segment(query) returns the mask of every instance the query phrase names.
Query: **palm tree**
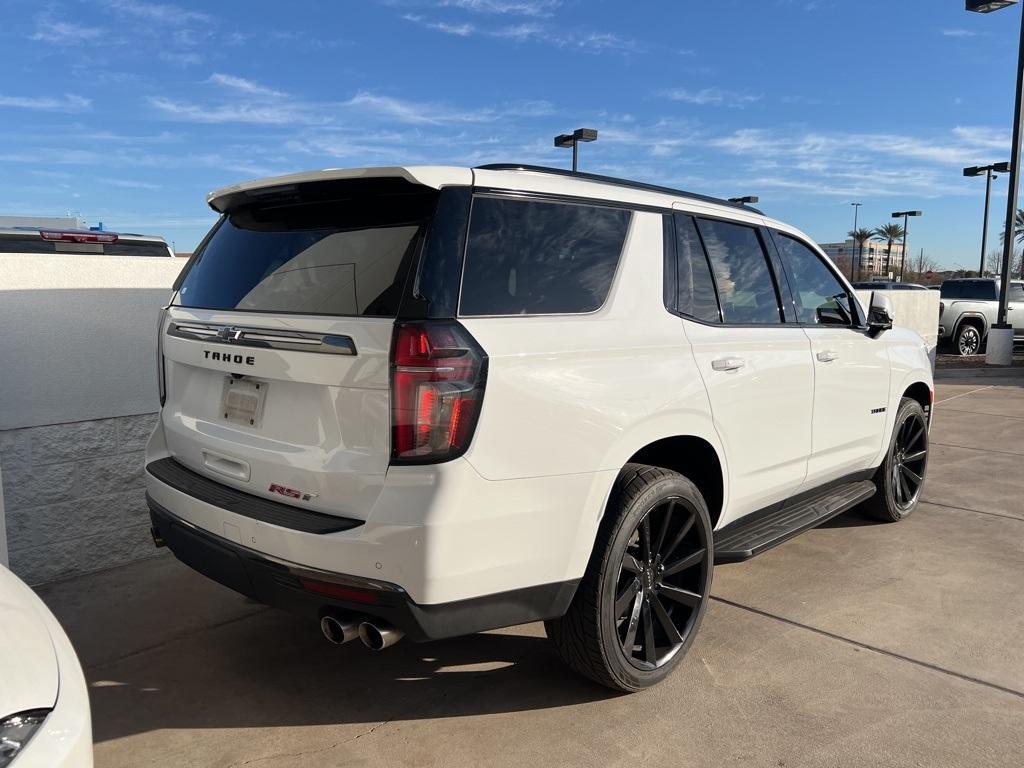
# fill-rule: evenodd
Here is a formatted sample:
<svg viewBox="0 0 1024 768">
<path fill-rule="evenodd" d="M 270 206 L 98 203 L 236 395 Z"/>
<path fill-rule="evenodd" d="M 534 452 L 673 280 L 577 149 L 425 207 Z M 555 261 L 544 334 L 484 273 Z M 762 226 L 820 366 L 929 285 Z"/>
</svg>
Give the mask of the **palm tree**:
<svg viewBox="0 0 1024 768">
<path fill-rule="evenodd" d="M 891 260 L 891 252 L 893 244 L 896 240 L 902 240 L 905 235 L 904 229 L 902 225 L 895 223 L 888 223 L 874 229 L 871 234 L 874 239 L 887 242 L 887 246 L 885 268 L 885 273 L 888 274 Z"/>
<path fill-rule="evenodd" d="M 1017 243 L 1024 243 L 1024 209 L 1017 209 L 1014 224 L 1014 238 Z M 1023 258 L 1020 271 L 1021 279 L 1024 279 L 1024 260 Z M 1000 236 L 1001 242 L 1005 243 L 1005 238 L 1006 234 L 1004 229 Z M 997 263 L 997 267 L 993 271 L 998 274 L 1001 263 L 1001 258 Z M 1011 268 L 1011 275 L 1013 271 Z"/>
<path fill-rule="evenodd" d="M 859 229 L 848 231 L 847 236 L 853 239 L 855 246 L 853 265 L 857 272 L 858 279 L 860 275 L 860 260 L 857 256 L 858 250 L 861 257 L 862 257 L 865 243 L 871 239 L 872 235 L 872 231 L 865 228 L 857 228 Z"/>
</svg>

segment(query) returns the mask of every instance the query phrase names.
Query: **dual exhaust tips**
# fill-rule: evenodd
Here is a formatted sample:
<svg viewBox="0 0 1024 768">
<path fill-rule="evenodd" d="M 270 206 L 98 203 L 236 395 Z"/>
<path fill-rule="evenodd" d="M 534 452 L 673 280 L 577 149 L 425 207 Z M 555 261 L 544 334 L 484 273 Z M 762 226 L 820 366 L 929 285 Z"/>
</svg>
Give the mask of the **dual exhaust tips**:
<svg viewBox="0 0 1024 768">
<path fill-rule="evenodd" d="M 376 624 L 366 621 L 346 619 L 326 614 L 321 620 L 320 624 L 323 635 L 330 642 L 339 645 L 353 640 L 358 637 L 367 648 L 376 651 L 380 651 L 397 643 L 405 635 L 402 631 L 386 624 Z"/>
</svg>

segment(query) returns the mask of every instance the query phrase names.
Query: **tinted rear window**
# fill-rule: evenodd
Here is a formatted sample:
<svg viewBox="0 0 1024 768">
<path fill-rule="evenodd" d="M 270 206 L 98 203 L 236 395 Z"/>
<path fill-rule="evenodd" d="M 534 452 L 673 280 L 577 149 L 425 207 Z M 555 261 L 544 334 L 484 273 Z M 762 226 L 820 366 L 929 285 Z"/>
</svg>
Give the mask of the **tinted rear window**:
<svg viewBox="0 0 1024 768">
<path fill-rule="evenodd" d="M 240 207 L 221 220 L 182 282 L 178 300 L 181 305 L 198 308 L 351 316 L 396 316 L 408 271 L 437 200 L 437 193 L 396 179 L 379 181 L 371 186 L 352 182 L 330 185 L 310 185 Z"/>
<path fill-rule="evenodd" d="M 606 299 L 623 247 L 631 215 L 630 211 L 595 206 L 477 197 L 473 203 L 464 268 L 460 309 L 461 315 L 510 315 L 584 313 L 599 309 Z"/>
<path fill-rule="evenodd" d="M 957 282 L 947 281 L 942 283 L 940 290 L 940 296 L 943 298 L 959 298 L 961 294 L 961 283 Z"/>
</svg>

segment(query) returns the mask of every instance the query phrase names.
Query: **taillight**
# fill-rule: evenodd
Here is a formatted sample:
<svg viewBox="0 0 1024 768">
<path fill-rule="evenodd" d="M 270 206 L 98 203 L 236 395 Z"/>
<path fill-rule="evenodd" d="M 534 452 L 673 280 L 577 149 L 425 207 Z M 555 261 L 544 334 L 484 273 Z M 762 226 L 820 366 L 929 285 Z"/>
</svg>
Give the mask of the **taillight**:
<svg viewBox="0 0 1024 768">
<path fill-rule="evenodd" d="M 59 241 L 81 243 L 113 243 L 117 241 L 118 237 L 117 233 L 111 233 L 95 231 L 86 232 L 74 231 L 40 230 L 40 235 L 42 239 L 49 241 Z"/>
<path fill-rule="evenodd" d="M 163 341 L 164 323 L 168 312 L 166 307 L 160 310 L 158 317 L 157 352 L 157 375 L 159 399 L 161 407 L 165 404 L 166 396 L 165 365 L 163 351 Z"/>
<path fill-rule="evenodd" d="M 487 364 L 487 356 L 465 328 L 455 321 L 429 321 L 420 323 L 398 323 L 395 329 L 391 357 L 392 424 L 392 463 L 434 463 L 448 460 L 464 454 L 471 441 L 483 398 Z"/>
</svg>

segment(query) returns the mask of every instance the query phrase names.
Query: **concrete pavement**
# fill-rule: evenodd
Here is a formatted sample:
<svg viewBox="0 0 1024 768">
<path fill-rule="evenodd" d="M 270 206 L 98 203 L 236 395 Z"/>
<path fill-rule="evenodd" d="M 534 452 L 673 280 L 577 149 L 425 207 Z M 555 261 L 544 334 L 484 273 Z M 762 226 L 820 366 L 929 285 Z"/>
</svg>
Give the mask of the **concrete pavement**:
<svg viewBox="0 0 1024 768">
<path fill-rule="evenodd" d="M 851 513 L 748 562 L 715 569 L 712 603 L 693 647 L 680 669 L 662 686 L 641 694 L 620 697 L 564 670 L 535 624 L 422 646 L 404 642 L 376 656 L 355 643 L 338 648 L 325 643 L 316 627 L 251 603 L 166 557 L 44 587 L 40 590 L 75 642 L 92 687 L 97 766 L 477 766 L 481 765 L 862 766 L 1020 766 L 1024 747 L 1024 377 L 939 382 L 925 501 L 911 518 L 896 525 L 876 524 Z"/>
</svg>

